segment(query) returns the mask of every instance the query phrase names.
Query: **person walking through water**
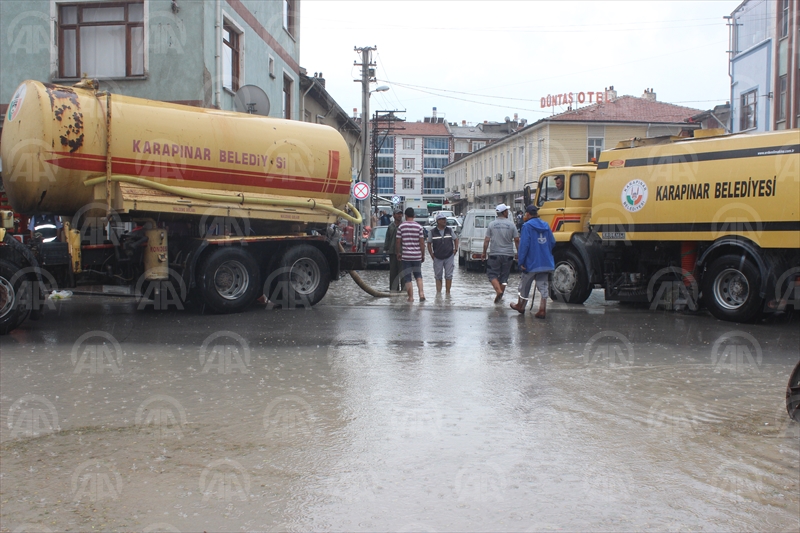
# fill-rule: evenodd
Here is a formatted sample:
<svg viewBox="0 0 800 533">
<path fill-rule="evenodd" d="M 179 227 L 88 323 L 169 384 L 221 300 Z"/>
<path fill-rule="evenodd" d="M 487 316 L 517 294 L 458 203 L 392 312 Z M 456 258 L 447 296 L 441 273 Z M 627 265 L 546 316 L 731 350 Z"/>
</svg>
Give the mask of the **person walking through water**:
<svg viewBox="0 0 800 533">
<path fill-rule="evenodd" d="M 409 303 L 413 301 L 413 280 L 416 280 L 420 302 L 425 301 L 421 269 L 421 265 L 424 260 L 424 235 L 422 226 L 414 220 L 414 209 L 410 207 L 405 210 L 406 221 L 400 224 L 397 232 L 396 245 L 398 259 L 402 261 L 402 272 Z"/>
<path fill-rule="evenodd" d="M 496 208 L 497 218 L 488 225 L 483 247 L 482 259 L 486 261 L 487 276 L 496 294 L 494 302 L 498 303 L 503 297 L 514 258 L 515 246 L 519 247 L 519 233 L 515 225 L 509 218 L 509 206 L 501 202 Z M 487 248 L 490 252 L 487 257 Z"/>
<path fill-rule="evenodd" d="M 538 207 L 531 205 L 526 208 L 519 244 L 518 255 L 519 268 L 522 273 L 518 290 L 518 302 L 510 304 L 511 308 L 522 314 L 524 314 L 534 280 L 541 296 L 538 312 L 534 316 L 540 319 L 546 319 L 546 301 L 549 296 L 549 277 L 554 269 L 554 258 L 552 252 L 555 245 L 555 240 L 549 225 L 538 216 Z"/>
<path fill-rule="evenodd" d="M 437 294 L 441 293 L 442 287 L 442 278 L 444 273 L 445 282 L 446 296 L 450 296 L 454 267 L 455 255 L 458 249 L 458 238 L 454 234 L 452 228 L 447 226 L 447 216 L 441 212 L 436 215 L 436 226 L 428 232 L 427 243 L 428 251 L 433 261 L 433 264 Z"/>
<path fill-rule="evenodd" d="M 384 249 L 389 258 L 390 292 L 399 292 L 401 289 L 401 263 L 398 257 L 398 252 L 401 250 L 396 246 L 397 240 L 397 230 L 403 220 L 403 213 L 401 209 L 395 208 L 393 215 L 393 221 L 388 225 L 384 245 Z"/>
</svg>

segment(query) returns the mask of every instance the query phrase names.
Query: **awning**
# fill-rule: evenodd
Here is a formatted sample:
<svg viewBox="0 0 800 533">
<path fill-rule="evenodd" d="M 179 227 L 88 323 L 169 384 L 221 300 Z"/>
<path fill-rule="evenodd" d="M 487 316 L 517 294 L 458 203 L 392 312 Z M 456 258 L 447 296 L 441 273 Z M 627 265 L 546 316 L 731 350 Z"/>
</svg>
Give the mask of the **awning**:
<svg viewBox="0 0 800 533">
<path fill-rule="evenodd" d="M 436 203 L 428 203 L 427 206 L 429 208 L 441 208 L 442 206 L 442 204 Z"/>
</svg>

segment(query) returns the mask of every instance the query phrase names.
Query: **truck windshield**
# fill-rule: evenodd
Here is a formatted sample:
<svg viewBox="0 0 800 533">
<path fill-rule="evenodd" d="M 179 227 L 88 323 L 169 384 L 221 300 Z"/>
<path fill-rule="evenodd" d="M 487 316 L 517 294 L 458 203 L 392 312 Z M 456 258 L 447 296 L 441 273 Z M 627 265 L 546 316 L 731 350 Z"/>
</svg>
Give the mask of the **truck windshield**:
<svg viewBox="0 0 800 533">
<path fill-rule="evenodd" d="M 537 203 L 540 207 L 547 202 L 564 200 L 564 194 L 565 176 L 561 174 L 545 176 L 539 183 L 539 188 L 541 192 Z"/>
</svg>

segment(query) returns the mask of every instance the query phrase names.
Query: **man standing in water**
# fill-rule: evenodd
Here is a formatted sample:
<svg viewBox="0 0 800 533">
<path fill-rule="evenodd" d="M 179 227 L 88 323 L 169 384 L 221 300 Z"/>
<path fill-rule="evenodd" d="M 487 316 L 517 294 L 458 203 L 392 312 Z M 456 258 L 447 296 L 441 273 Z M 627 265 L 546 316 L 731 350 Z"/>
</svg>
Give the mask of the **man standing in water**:
<svg viewBox="0 0 800 533">
<path fill-rule="evenodd" d="M 519 233 L 515 225 L 509 218 L 509 206 L 500 203 L 496 208 L 497 218 L 489 224 L 484 242 L 482 258 L 486 261 L 487 276 L 496 293 L 494 302 L 498 303 L 502 299 L 507 283 L 515 252 L 515 245 L 519 246 Z M 489 253 L 487 257 L 487 249 L 489 249 Z"/>
<path fill-rule="evenodd" d="M 393 214 L 393 221 L 388 225 L 384 245 L 384 251 L 388 254 L 390 263 L 389 267 L 390 283 L 390 291 L 397 292 L 401 291 L 401 263 L 397 253 L 401 250 L 396 246 L 397 240 L 397 231 L 403 220 L 403 213 L 401 209 L 395 208 Z"/>
<path fill-rule="evenodd" d="M 397 256 L 402 262 L 402 272 L 409 303 L 413 301 L 413 287 L 412 280 L 416 280 L 420 302 L 425 301 L 421 268 L 421 264 L 424 260 L 424 234 L 422 226 L 414 220 L 414 209 L 410 207 L 405 210 L 406 221 L 401 224 L 398 229 L 396 242 Z"/>
<path fill-rule="evenodd" d="M 531 205 L 526 208 L 519 246 L 518 263 L 522 274 L 518 291 L 519 297 L 517 304 L 510 304 L 511 308 L 523 315 L 534 280 L 541 296 L 539 309 L 534 318 L 545 319 L 546 315 L 546 301 L 549 296 L 549 277 L 554 269 L 554 258 L 552 252 L 556 242 L 548 224 L 539 218 L 537 206 Z"/>
</svg>

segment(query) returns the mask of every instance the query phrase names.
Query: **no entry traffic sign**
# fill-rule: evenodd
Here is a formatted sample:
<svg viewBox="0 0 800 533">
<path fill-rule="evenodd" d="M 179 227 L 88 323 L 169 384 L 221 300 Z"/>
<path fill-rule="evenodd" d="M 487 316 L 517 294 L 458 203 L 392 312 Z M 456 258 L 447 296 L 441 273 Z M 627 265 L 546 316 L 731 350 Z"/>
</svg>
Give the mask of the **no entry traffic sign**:
<svg viewBox="0 0 800 533">
<path fill-rule="evenodd" d="M 356 199 L 363 200 L 369 197 L 370 193 L 370 189 L 369 185 L 365 182 L 356 182 L 353 187 L 353 195 Z"/>
</svg>

